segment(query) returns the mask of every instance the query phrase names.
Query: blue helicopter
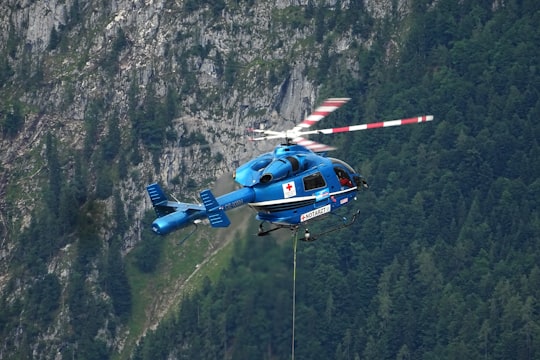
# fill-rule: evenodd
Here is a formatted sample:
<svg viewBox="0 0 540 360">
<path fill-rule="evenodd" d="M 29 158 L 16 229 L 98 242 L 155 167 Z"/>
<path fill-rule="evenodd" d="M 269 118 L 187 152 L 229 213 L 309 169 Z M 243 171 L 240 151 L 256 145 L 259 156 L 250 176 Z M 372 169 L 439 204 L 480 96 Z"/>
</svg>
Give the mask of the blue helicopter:
<svg viewBox="0 0 540 360">
<path fill-rule="evenodd" d="M 216 198 L 208 188 L 200 193 L 202 204 L 195 204 L 170 201 L 157 183 L 146 186 L 157 217 L 152 224 L 152 229 L 156 234 L 165 235 L 190 225 L 196 225 L 207 218 L 212 227 L 228 227 L 231 223 L 226 214 L 228 210 L 245 205 L 249 206 L 257 212 L 256 218 L 261 221 L 258 234 L 262 236 L 279 229 L 286 228 L 294 229 L 326 214 L 332 214 L 355 199 L 359 190 L 369 188 L 366 180 L 350 166 L 342 160 L 326 156 L 326 153 L 334 148 L 304 138 L 310 134 L 327 134 L 403 125 L 424 122 L 434 120 L 432 115 L 374 123 L 318 130 L 308 130 L 311 126 L 350 100 L 349 98 L 331 98 L 326 100 L 310 115 L 293 129 L 284 132 L 256 129 L 252 132 L 263 134 L 250 140 L 285 139 L 285 143 L 276 147 L 273 152 L 262 154 L 237 168 L 233 176 L 241 188 Z M 356 218 L 357 212 L 349 224 L 344 217 L 342 223 L 326 232 L 352 224 Z M 313 240 L 306 229 L 305 241 Z M 264 229 L 264 223 L 273 224 L 269 230 Z"/>
</svg>

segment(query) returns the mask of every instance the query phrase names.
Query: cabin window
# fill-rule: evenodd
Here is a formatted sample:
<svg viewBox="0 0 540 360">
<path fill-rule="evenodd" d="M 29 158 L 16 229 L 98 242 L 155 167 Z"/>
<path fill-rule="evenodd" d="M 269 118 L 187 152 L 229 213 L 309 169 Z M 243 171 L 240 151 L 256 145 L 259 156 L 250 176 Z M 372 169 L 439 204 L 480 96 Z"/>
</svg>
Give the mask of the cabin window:
<svg viewBox="0 0 540 360">
<path fill-rule="evenodd" d="M 305 191 L 308 191 L 316 189 L 325 187 L 326 183 L 321 173 L 317 172 L 315 173 L 307 176 L 303 178 L 303 182 Z"/>
</svg>

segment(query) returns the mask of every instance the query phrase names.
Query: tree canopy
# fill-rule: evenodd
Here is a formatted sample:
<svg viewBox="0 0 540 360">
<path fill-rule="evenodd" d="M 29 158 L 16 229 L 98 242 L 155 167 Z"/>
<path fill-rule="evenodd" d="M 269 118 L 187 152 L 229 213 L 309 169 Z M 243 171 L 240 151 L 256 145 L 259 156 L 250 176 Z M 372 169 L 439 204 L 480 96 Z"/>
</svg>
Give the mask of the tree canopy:
<svg viewBox="0 0 540 360">
<path fill-rule="evenodd" d="M 396 58 L 385 59 L 381 51 L 387 42 L 384 31 L 368 53 L 363 49 L 357 53 L 363 76 L 354 77 L 344 71 L 342 81 L 337 81 L 335 72 L 322 81 L 323 93 L 352 96 L 352 101 L 328 121 L 342 124 L 349 119 L 388 119 L 432 113 L 436 120 L 428 125 L 339 136 L 335 140 L 341 150 L 335 155 L 364 171 L 372 190 L 359 195 L 358 207 L 364 216 L 353 227 L 298 247 L 296 353 L 299 358 L 322 359 L 431 359 L 450 358 L 531 359 L 540 356 L 539 294 L 540 284 L 539 144 L 540 76 L 536 62 L 540 55 L 539 6 L 533 1 L 507 2 L 494 8 L 492 2 L 442 0 L 437 2 L 416 1 L 404 44 Z M 213 284 L 183 301 L 177 317 L 164 322 L 153 332 L 149 333 L 136 351 L 136 358 L 184 358 L 269 359 L 289 357 L 291 343 L 292 249 L 264 239 L 251 239 L 238 249 L 227 271 Z M 324 63 L 327 69 L 343 67 L 342 58 L 329 56 Z"/>
</svg>

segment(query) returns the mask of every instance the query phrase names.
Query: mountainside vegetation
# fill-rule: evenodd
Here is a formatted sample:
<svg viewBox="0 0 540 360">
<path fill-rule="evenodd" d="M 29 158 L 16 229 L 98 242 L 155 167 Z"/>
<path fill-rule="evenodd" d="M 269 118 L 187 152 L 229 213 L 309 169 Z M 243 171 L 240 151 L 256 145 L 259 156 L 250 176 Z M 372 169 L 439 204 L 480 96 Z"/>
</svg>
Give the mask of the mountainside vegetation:
<svg viewBox="0 0 540 360">
<path fill-rule="evenodd" d="M 200 1 L 136 3 L 107 5 L 65 0 L 43 11 L 54 14 L 54 24 L 44 37 L 34 19 L 3 15 L 0 56 L 0 358 L 267 359 L 289 358 L 292 346 L 300 359 L 534 359 L 540 357 L 540 76 L 540 5 L 534 0 L 484 1 L 331 1 L 281 2 L 274 8 L 257 1 Z M 239 163 L 262 149 L 242 143 L 244 128 L 262 123 L 282 129 L 327 97 L 350 97 L 352 101 L 324 120 L 326 128 L 433 113 L 433 123 L 313 138 L 339 148 L 330 156 L 343 159 L 365 176 L 371 187 L 340 215 L 347 216 L 360 209 L 361 217 L 349 228 L 320 237 L 316 242 L 297 244 L 295 344 L 292 339 L 293 255 L 291 238 L 259 237 L 238 217 L 234 231 L 204 231 L 184 241 L 188 232 L 181 231 L 165 238 L 155 236 L 149 229 L 154 214 L 142 189 L 155 180 L 182 199 L 189 199 Z M 14 14 L 41 2 L 0 4 L 3 14 Z M 315 236 L 335 221 L 330 217 L 309 225 Z M 187 291 L 184 280 L 194 284 Z"/>
<path fill-rule="evenodd" d="M 416 1 L 408 32 L 397 56 L 389 61 L 376 42 L 370 52 L 358 52 L 359 79 L 340 67 L 337 59 L 328 58 L 328 76 L 322 77 L 322 94 L 353 95 L 353 101 L 326 120 L 335 124 L 350 124 L 360 119 L 399 118 L 403 114 L 434 113 L 436 122 L 422 126 L 343 135 L 331 142 L 339 145 L 338 156 L 363 169 L 372 189 L 360 195 L 358 206 L 363 215 L 351 228 L 322 237 L 317 243 L 300 243 L 298 258 L 295 355 L 301 359 L 533 359 L 540 356 L 540 214 L 539 91 L 540 77 L 536 60 L 540 54 L 539 7 L 532 2 L 506 2 L 494 10 L 491 2 L 469 2 L 439 1 L 429 7 L 427 2 Z M 134 358 L 191 358 L 270 359 L 287 358 L 291 352 L 292 246 L 280 246 L 265 238 L 238 247 L 228 268 L 217 281 L 182 301 L 178 316 L 163 322 L 156 330 L 145 337 Z M 387 41 L 381 28 L 381 43 Z"/>
</svg>

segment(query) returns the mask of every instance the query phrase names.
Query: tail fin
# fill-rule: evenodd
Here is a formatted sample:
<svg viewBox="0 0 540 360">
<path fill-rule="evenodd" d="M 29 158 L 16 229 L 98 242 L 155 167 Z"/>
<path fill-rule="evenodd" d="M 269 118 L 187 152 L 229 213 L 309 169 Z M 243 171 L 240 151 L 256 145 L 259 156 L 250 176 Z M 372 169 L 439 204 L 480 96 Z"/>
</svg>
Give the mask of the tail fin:
<svg viewBox="0 0 540 360">
<path fill-rule="evenodd" d="M 147 186 L 147 191 L 150 197 L 153 206 L 157 216 L 162 217 L 176 211 L 176 207 L 171 204 L 168 200 L 165 194 L 161 188 L 156 182 L 152 184 Z"/>
<path fill-rule="evenodd" d="M 200 195 L 204 205 L 207 211 L 207 216 L 213 228 L 214 227 L 227 227 L 230 225 L 230 221 L 222 208 L 220 208 L 219 204 L 214 196 L 208 189 L 201 192 Z"/>
</svg>

